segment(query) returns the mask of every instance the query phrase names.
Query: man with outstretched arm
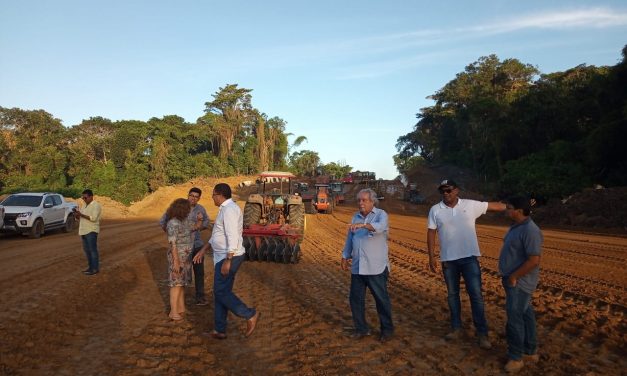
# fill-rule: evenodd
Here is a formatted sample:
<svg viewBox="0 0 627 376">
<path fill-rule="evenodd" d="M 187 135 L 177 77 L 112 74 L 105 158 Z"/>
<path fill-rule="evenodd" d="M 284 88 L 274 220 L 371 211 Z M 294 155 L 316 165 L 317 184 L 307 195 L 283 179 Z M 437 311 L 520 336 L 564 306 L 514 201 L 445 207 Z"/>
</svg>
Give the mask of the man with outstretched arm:
<svg viewBox="0 0 627 376">
<path fill-rule="evenodd" d="M 450 313 L 451 330 L 444 338 L 448 340 L 456 340 L 460 338 L 462 331 L 460 288 L 461 277 L 463 277 L 470 300 L 473 321 L 478 339 L 479 346 L 484 349 L 491 349 L 491 344 L 488 337 L 488 327 L 484 307 L 482 292 L 481 270 L 479 262 L 480 253 L 475 226 L 476 219 L 488 211 L 505 211 L 505 204 L 498 202 L 483 202 L 458 198 L 459 188 L 456 182 L 450 179 L 442 181 L 437 188 L 442 196 L 442 201 L 431 207 L 428 218 L 427 242 L 429 258 L 429 267 L 432 272 L 436 272 L 438 266 L 435 257 L 436 232 L 440 242 L 440 258 L 442 270 L 448 293 L 447 299 Z"/>
</svg>

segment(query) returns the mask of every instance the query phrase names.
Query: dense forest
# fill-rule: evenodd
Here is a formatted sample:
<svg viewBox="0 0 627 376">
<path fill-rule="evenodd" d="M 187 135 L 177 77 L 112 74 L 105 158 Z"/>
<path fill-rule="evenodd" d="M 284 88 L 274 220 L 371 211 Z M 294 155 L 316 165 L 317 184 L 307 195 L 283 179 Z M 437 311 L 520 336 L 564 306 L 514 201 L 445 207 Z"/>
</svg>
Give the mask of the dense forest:
<svg viewBox="0 0 627 376">
<path fill-rule="evenodd" d="M 270 117 L 252 106 L 251 90 L 230 83 L 214 94 L 213 99 L 205 104 L 204 114 L 194 123 L 188 123 L 181 117 L 173 115 L 143 121 L 135 120 L 112 121 L 102 117 L 92 117 L 72 127 L 63 127 L 61 120 L 43 110 L 28 110 L 0 107 L 0 191 L 7 192 L 30 190 L 57 190 L 74 197 L 85 188 L 92 188 L 97 194 L 108 196 L 125 203 L 136 200 L 164 185 L 181 183 L 198 176 L 210 176 L 219 177 L 242 174 L 253 174 L 263 170 L 288 169 L 300 175 L 313 175 L 322 164 L 317 152 L 309 150 L 292 151 L 306 140 L 306 136 L 295 136 L 291 144 L 288 139 L 292 134 L 286 132 L 286 121 L 278 117 Z M 331 172 L 350 171 L 350 166 L 341 166 L 333 162 L 324 166 Z"/>
<path fill-rule="evenodd" d="M 420 110 L 413 131 L 398 138 L 394 162 L 400 173 L 408 173 L 418 164 L 448 164 L 471 169 L 484 183 L 485 191 L 501 195 L 523 193 L 549 198 L 563 197 L 592 185 L 627 186 L 627 149 L 622 144 L 627 138 L 627 46 L 622 50 L 623 60 L 611 68 L 580 65 L 563 72 L 541 74 L 535 66 L 512 59 L 500 60 L 494 55 L 480 58 L 429 98 L 434 99 L 434 105 Z M 312 176 L 321 171 L 339 177 L 351 171 L 351 167 L 334 162 L 323 164 L 317 152 L 310 150 L 293 150 L 306 141 L 306 136 L 296 136 L 286 131 L 287 122 L 279 117 L 270 117 L 252 105 L 252 90 L 229 84 L 219 89 L 205 105 L 204 114 L 191 124 L 175 114 L 145 121 L 129 120 L 112 121 L 103 117 L 91 117 L 72 127 L 64 127 L 61 121 L 45 111 L 0 107 L 0 192 L 32 190 L 58 190 L 72 197 L 86 187 L 125 203 L 136 200 L 164 185 L 181 183 L 198 176 L 224 176 L 255 173 L 265 170 L 289 170 L 299 175 Z"/>
<path fill-rule="evenodd" d="M 600 67 L 580 65 L 562 72 L 540 74 L 537 68 L 514 59 L 499 60 L 495 55 L 480 58 L 430 97 L 436 104 L 421 109 L 413 131 L 398 138 L 395 163 L 400 172 L 409 172 L 417 164 L 448 164 L 469 168 L 484 182 L 486 191 L 502 195 L 520 193 L 531 194 L 541 197 L 564 197 L 583 188 L 599 184 L 605 186 L 627 186 L 627 148 L 623 144 L 627 138 L 627 45 L 622 51 L 622 61 L 611 67 Z"/>
</svg>

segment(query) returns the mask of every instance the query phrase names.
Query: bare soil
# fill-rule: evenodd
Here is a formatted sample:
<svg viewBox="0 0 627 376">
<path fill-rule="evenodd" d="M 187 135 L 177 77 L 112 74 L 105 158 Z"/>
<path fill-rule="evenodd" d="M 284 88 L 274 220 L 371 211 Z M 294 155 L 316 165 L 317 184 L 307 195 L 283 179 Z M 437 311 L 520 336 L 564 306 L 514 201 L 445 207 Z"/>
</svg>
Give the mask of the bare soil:
<svg viewBox="0 0 627 376">
<path fill-rule="evenodd" d="M 227 341 L 212 340 L 199 335 L 212 328 L 213 306 L 194 306 L 192 286 L 186 290 L 187 316 L 181 324 L 168 321 L 168 290 L 166 282 L 166 238 L 156 222 L 172 199 L 186 196 L 190 186 L 199 185 L 206 191 L 201 201 L 214 219 L 217 211 L 209 199 L 214 180 L 209 179 L 163 189 L 143 201 L 124 209 L 97 197 L 107 210 L 99 240 L 102 270 L 97 276 L 84 276 L 85 260 L 77 233 L 49 232 L 39 240 L 7 235 L 0 238 L 0 375 L 351 375 L 500 375 L 506 359 L 504 295 L 497 272 L 497 260 L 506 225 L 478 224 L 486 306 L 494 348 L 488 352 L 477 347 L 472 327 L 467 296 L 462 292 L 465 338 L 453 344 L 442 339 L 448 328 L 448 311 L 443 276 L 428 271 L 426 248 L 426 220 L 420 208 L 390 198 L 381 204 L 390 214 L 390 258 L 392 267 L 389 285 L 397 334 L 393 340 L 381 345 L 374 336 L 357 342 L 349 338 L 352 323 L 348 299 L 350 275 L 338 267 L 346 229 L 355 207 L 350 201 L 330 214 L 307 215 L 307 234 L 302 245 L 303 255 L 299 264 L 290 265 L 262 262 L 245 262 L 238 275 L 234 291 L 246 302 L 262 312 L 257 331 L 248 340 L 244 336 L 245 322 L 230 315 Z M 621 375 L 627 370 L 625 314 L 627 310 L 627 241 L 626 237 L 544 229 L 545 241 L 540 285 L 533 298 L 537 314 L 541 361 L 521 371 L 522 375 Z M 368 296 L 367 317 L 377 333 L 378 324 L 373 300 Z M 213 271 L 211 259 L 206 259 L 206 291 L 211 299 Z"/>
</svg>

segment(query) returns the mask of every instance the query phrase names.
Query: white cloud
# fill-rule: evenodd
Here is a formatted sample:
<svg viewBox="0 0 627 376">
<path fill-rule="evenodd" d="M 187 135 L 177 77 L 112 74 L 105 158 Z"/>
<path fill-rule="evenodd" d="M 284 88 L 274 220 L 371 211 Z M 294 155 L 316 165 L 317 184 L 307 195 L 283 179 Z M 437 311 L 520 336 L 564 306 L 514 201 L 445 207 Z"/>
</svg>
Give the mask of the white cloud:
<svg viewBox="0 0 627 376">
<path fill-rule="evenodd" d="M 283 46 L 272 46 L 252 55 L 263 58 L 252 60 L 232 55 L 232 61 L 228 66 L 241 69 L 274 69 L 299 66 L 304 67 L 314 64 L 334 66 L 341 62 L 342 66 L 338 79 L 355 79 L 376 77 L 389 74 L 399 70 L 408 69 L 432 61 L 434 57 L 449 56 L 463 43 L 468 47 L 470 41 L 496 35 L 536 29 L 571 29 L 604 28 L 627 26 L 627 12 L 603 8 L 586 8 L 572 10 L 550 11 L 507 18 L 503 21 L 445 29 L 424 29 L 392 34 Z M 356 65 L 352 64 L 354 60 L 364 61 L 370 59 L 369 63 Z M 416 54 L 417 48 L 428 49 L 429 53 Z"/>
</svg>

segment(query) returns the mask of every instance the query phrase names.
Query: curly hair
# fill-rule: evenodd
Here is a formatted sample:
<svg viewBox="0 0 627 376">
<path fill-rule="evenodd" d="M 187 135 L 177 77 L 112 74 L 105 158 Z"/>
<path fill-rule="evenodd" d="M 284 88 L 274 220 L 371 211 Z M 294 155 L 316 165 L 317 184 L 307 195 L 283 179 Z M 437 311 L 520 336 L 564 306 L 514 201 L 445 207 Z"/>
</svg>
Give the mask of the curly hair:
<svg viewBox="0 0 627 376">
<path fill-rule="evenodd" d="M 169 207 L 167 211 L 167 217 L 170 219 L 176 218 L 182 221 L 190 214 L 191 208 L 189 201 L 186 199 L 180 198 L 173 201 Z"/>
</svg>

